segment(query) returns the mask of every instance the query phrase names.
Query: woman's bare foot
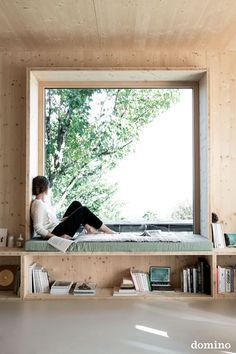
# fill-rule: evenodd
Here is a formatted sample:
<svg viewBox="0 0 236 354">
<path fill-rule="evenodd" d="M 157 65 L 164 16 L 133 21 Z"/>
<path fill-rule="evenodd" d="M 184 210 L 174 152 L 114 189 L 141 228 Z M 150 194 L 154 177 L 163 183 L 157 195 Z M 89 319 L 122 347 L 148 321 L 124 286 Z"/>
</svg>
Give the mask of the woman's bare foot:
<svg viewBox="0 0 236 354">
<path fill-rule="evenodd" d="M 101 231 L 107 234 L 114 234 L 115 232 L 109 228 L 104 224 L 103 223 L 99 230 L 100 231 Z"/>
<path fill-rule="evenodd" d="M 97 234 L 98 232 L 96 229 L 88 224 L 86 224 L 85 223 L 84 228 L 88 234 Z"/>
</svg>

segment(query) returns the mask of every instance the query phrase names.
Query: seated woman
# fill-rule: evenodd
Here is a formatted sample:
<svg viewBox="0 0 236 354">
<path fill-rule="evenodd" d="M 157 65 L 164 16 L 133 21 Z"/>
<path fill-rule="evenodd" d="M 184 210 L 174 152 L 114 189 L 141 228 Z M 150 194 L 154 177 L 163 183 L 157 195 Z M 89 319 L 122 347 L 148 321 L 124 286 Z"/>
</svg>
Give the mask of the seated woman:
<svg viewBox="0 0 236 354">
<path fill-rule="evenodd" d="M 101 222 L 101 220 L 86 207 L 82 206 L 80 202 L 74 201 L 67 209 L 61 221 L 57 218 L 55 211 L 52 207 L 46 200 L 49 188 L 49 182 L 47 178 L 43 176 L 38 176 L 33 179 L 33 187 L 32 185 L 33 194 L 36 198 L 32 201 L 31 208 L 31 216 L 35 232 L 43 238 L 49 238 L 56 235 L 67 239 L 71 239 L 78 229 L 80 225 L 84 225 L 84 226 L 88 233 L 93 233 L 97 230 L 109 234 L 114 232 Z"/>
</svg>

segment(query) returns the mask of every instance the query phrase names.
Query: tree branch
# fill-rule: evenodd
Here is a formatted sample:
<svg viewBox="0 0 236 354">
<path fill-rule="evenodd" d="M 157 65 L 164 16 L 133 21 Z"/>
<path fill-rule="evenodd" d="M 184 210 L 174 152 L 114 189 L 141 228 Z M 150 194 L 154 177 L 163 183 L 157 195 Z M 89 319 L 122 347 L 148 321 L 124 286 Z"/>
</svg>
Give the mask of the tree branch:
<svg viewBox="0 0 236 354">
<path fill-rule="evenodd" d="M 58 207 L 62 207 L 61 206 L 64 202 L 68 194 L 69 193 L 80 178 L 87 177 L 91 175 L 94 175 L 94 173 L 102 168 L 102 163 L 94 172 L 94 170 L 88 173 L 82 173 L 74 175 L 71 179 L 66 188 L 62 193 L 61 197 L 58 203 Z M 132 143 L 133 140 L 130 141 L 122 146 L 117 148 L 116 150 L 110 151 L 105 151 L 101 153 L 94 159 L 93 160 L 83 164 L 80 168 L 80 172 L 81 171 L 86 167 L 88 167 L 89 164 L 98 158 L 105 155 L 111 155 L 118 151 L 123 149 L 127 146 Z"/>
<path fill-rule="evenodd" d="M 119 92 L 120 94 L 121 89 L 118 89 L 116 93 L 114 104 L 113 108 L 113 112 L 116 113 L 116 109 L 118 98 Z"/>
<path fill-rule="evenodd" d="M 99 170 L 101 170 L 102 166 L 99 166 L 94 172 L 94 170 L 87 173 L 82 173 L 73 176 L 65 190 L 64 190 L 60 199 L 58 203 L 58 208 L 60 208 L 64 202 L 68 194 L 72 189 L 76 183 L 77 183 L 80 178 L 88 177 L 94 175 L 95 172 Z M 82 166 L 81 170 L 86 167 L 90 163 L 87 163 Z"/>
<path fill-rule="evenodd" d="M 67 133 L 72 121 L 71 112 L 72 114 L 72 112 L 70 105 L 66 113 L 67 119 L 67 123 L 66 121 L 63 125 L 63 120 L 59 118 L 58 130 L 57 135 L 57 149 L 56 153 L 54 157 L 54 167 L 55 169 L 59 169 L 61 163 L 63 158 L 63 153 L 65 146 L 65 142 Z"/>
<path fill-rule="evenodd" d="M 111 155 L 115 153 L 120 150 L 124 149 L 126 146 L 130 145 L 133 141 L 134 140 L 130 140 L 130 141 L 114 150 L 106 150 L 100 153 L 98 156 L 99 157 L 106 155 Z"/>
<path fill-rule="evenodd" d="M 123 112 L 119 115 L 118 116 L 118 117 L 123 118 L 128 109 L 128 108 L 129 107 L 127 103 L 125 107 L 124 106 Z M 113 109 L 113 110 L 115 114 L 117 113 L 116 110 L 117 101 L 116 103 L 115 101 L 115 105 Z M 118 95 L 121 90 L 118 90 L 116 97 L 116 102 L 118 98 Z M 127 94 L 130 95 L 130 92 Z"/>
</svg>

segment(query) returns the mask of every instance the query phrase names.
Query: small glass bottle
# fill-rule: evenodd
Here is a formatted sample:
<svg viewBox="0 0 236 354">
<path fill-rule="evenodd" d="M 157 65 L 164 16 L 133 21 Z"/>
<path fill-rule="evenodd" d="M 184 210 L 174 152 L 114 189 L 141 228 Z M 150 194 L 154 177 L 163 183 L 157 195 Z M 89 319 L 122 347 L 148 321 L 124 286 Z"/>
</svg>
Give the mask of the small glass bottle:
<svg viewBox="0 0 236 354">
<path fill-rule="evenodd" d="M 17 248 L 22 248 L 23 246 L 24 240 L 22 236 L 22 235 L 21 233 L 17 239 L 16 244 Z"/>
<path fill-rule="evenodd" d="M 10 248 L 14 248 L 15 240 L 14 236 L 13 235 L 9 235 L 11 236 L 8 236 L 8 247 Z"/>
</svg>

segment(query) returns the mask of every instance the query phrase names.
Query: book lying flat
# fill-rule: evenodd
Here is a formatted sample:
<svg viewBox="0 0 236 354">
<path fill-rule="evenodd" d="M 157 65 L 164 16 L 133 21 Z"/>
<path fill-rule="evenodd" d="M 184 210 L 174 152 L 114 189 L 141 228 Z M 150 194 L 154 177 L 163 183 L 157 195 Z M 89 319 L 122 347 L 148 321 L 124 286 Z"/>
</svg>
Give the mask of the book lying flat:
<svg viewBox="0 0 236 354">
<path fill-rule="evenodd" d="M 72 288 L 73 282 L 68 281 L 55 281 L 52 286 L 50 292 L 51 294 L 58 295 L 65 295 L 69 293 L 71 286 Z"/>
<path fill-rule="evenodd" d="M 48 245 L 49 244 L 55 248 L 62 252 L 66 252 L 68 248 L 69 248 L 71 244 L 75 242 L 74 240 L 65 239 L 61 237 L 56 236 L 52 236 L 48 241 Z"/>
<path fill-rule="evenodd" d="M 124 277 L 122 281 L 122 286 L 133 286 L 133 282 L 131 278 Z"/>
<path fill-rule="evenodd" d="M 130 291 L 120 292 L 120 288 L 119 287 L 115 287 L 113 292 L 113 296 L 135 296 L 139 294 L 141 294 L 135 290 Z"/>
<path fill-rule="evenodd" d="M 151 292 L 152 294 L 159 293 L 173 293 L 177 291 L 173 288 L 169 289 L 164 288 L 166 289 L 152 290 Z"/>
<path fill-rule="evenodd" d="M 89 283 L 81 282 L 77 282 L 74 289 L 74 295 L 95 295 L 96 291 L 96 283 L 92 283 L 88 282 Z"/>
<path fill-rule="evenodd" d="M 74 282 L 66 281 L 55 281 L 52 286 L 52 288 L 65 289 L 66 289 L 70 288 L 73 283 Z"/>
<path fill-rule="evenodd" d="M 152 288 L 152 292 L 155 291 L 166 291 L 171 292 L 169 291 L 174 291 L 174 288 L 171 286 L 154 286 L 156 287 Z"/>
</svg>

